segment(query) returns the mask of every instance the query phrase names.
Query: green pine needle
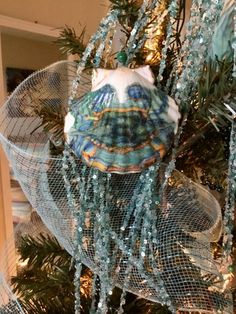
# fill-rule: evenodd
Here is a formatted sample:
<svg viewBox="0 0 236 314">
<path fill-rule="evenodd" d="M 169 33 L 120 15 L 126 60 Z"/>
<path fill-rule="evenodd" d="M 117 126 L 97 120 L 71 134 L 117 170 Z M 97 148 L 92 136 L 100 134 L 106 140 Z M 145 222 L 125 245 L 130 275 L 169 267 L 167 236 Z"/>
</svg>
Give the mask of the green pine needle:
<svg viewBox="0 0 236 314">
<path fill-rule="evenodd" d="M 74 287 L 73 283 L 74 273 L 74 269 L 70 267 L 71 265 L 71 256 L 63 249 L 61 247 L 56 238 L 46 235 L 41 234 L 36 238 L 29 236 L 22 237 L 18 251 L 20 257 L 20 261 L 27 262 L 25 267 L 18 269 L 17 275 L 12 278 L 13 291 L 19 296 L 20 302 L 27 313 L 39 313 L 37 314 L 46 313 L 73 313 L 74 303 Z"/>
<path fill-rule="evenodd" d="M 79 57 L 82 57 L 84 51 L 86 46 L 85 41 L 85 35 L 86 31 L 85 27 L 84 27 L 79 35 L 77 35 L 74 29 L 66 25 L 65 27 L 61 29 L 59 37 L 55 42 L 56 44 L 60 46 L 60 48 L 59 48 L 63 54 L 70 54 L 74 55 L 75 54 L 79 55 Z"/>
</svg>

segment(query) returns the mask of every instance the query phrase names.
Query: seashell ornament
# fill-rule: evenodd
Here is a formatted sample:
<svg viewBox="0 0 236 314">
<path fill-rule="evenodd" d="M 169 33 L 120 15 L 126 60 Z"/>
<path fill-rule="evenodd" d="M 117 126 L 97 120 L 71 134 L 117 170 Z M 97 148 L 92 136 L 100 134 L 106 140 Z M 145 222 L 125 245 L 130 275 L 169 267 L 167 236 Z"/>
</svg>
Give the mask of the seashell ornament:
<svg viewBox="0 0 236 314">
<path fill-rule="evenodd" d="M 173 136 L 177 131 L 180 115 L 178 107 L 173 99 L 158 89 L 154 85 L 154 78 L 149 66 L 146 66 L 134 69 L 130 69 L 125 67 L 121 67 L 114 70 L 98 69 L 93 71 L 92 90 L 81 98 L 74 101 L 65 119 L 65 124 L 64 131 L 66 135 L 67 142 L 77 156 L 89 166 L 97 168 L 103 172 L 124 174 L 125 173 L 137 173 L 161 159 L 165 154 L 172 142 Z"/>
</svg>

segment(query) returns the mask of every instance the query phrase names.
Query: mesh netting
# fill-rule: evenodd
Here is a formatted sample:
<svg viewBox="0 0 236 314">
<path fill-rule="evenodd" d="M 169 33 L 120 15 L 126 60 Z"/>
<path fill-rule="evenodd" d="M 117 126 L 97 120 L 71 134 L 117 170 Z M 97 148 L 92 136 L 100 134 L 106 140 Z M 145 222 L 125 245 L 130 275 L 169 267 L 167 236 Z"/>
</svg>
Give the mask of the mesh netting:
<svg viewBox="0 0 236 314">
<path fill-rule="evenodd" d="M 116 285 L 141 297 L 168 305 L 172 310 L 187 311 L 198 311 L 202 313 L 211 313 L 217 310 L 221 310 L 228 314 L 228 302 L 222 289 L 223 278 L 212 256 L 211 243 L 219 240 L 221 233 L 221 211 L 218 203 L 209 192 L 177 171 L 174 171 L 163 191 L 164 165 L 154 165 L 140 173 L 132 174 L 106 174 L 82 164 L 80 160 L 69 149 L 63 153 L 64 144 L 59 132 L 54 132 L 49 128 L 51 120 L 45 121 L 45 117 L 49 116 L 60 124 L 63 131 L 63 119 L 66 113 L 67 102 L 72 88 L 72 82 L 76 76 L 76 63 L 64 61 L 54 64 L 47 68 L 32 75 L 17 88 L 1 110 L 0 131 L 2 143 L 11 164 L 25 194 L 48 228 L 57 238 L 61 245 L 72 255 L 76 252 L 82 262 L 100 276 L 101 286 L 103 279 L 111 287 Z M 89 75 L 85 73 L 77 90 L 77 98 L 89 90 L 90 82 Z"/>
<path fill-rule="evenodd" d="M 41 219 L 35 211 L 33 211 L 30 216 L 29 221 L 24 221 L 17 224 L 14 228 L 14 233 L 12 237 L 8 238 L 4 246 L 1 251 L 0 258 L 0 268 L 2 272 L 0 274 L 0 314 L 6 314 L 25 313 L 22 308 L 21 303 L 18 299 L 16 295 L 12 291 L 12 278 L 17 277 L 19 273 L 21 273 L 23 267 L 26 265 L 22 264 L 21 256 L 19 252 L 19 249 L 22 243 L 22 237 L 29 236 L 36 239 L 42 235 L 46 236 L 51 234 L 44 224 L 43 224 Z"/>
<path fill-rule="evenodd" d="M 19 303 L 18 302 L 15 296 L 12 292 L 10 287 L 5 280 L 5 274 L 0 273 L 0 305 L 1 305 L 0 309 L 0 313 L 3 314 L 24 314 Z"/>
</svg>

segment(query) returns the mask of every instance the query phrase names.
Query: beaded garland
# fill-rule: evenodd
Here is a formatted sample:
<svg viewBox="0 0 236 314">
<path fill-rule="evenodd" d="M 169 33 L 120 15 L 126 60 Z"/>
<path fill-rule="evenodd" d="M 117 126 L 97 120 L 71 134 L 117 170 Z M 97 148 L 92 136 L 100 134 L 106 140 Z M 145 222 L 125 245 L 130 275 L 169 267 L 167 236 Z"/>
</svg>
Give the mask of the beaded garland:
<svg viewBox="0 0 236 314">
<path fill-rule="evenodd" d="M 224 226 L 223 249 L 224 254 L 223 259 L 223 265 L 228 267 L 228 272 L 232 274 L 233 270 L 229 268 L 232 266 L 232 261 L 231 256 L 232 254 L 233 236 L 232 234 L 234 226 L 235 197 L 236 185 L 236 161 L 235 163 L 236 157 L 236 124 L 234 120 L 232 123 L 230 143 L 229 169 L 228 176 L 229 176 L 228 183 L 228 190 L 226 202 L 226 206 L 224 214 Z"/>
</svg>

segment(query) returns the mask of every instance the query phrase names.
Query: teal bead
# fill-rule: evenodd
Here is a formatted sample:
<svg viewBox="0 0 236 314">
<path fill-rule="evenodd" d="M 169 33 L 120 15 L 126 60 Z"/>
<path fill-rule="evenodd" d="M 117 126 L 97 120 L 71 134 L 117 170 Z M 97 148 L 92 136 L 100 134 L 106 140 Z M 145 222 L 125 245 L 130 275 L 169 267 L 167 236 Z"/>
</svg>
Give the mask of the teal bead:
<svg viewBox="0 0 236 314">
<path fill-rule="evenodd" d="M 119 62 L 124 65 L 126 63 L 127 59 L 127 55 L 125 51 L 121 51 L 117 54 L 117 58 L 118 62 Z"/>
<path fill-rule="evenodd" d="M 235 269 L 235 266 L 233 265 L 229 265 L 228 267 L 228 271 L 231 273 L 233 273 Z"/>
</svg>

